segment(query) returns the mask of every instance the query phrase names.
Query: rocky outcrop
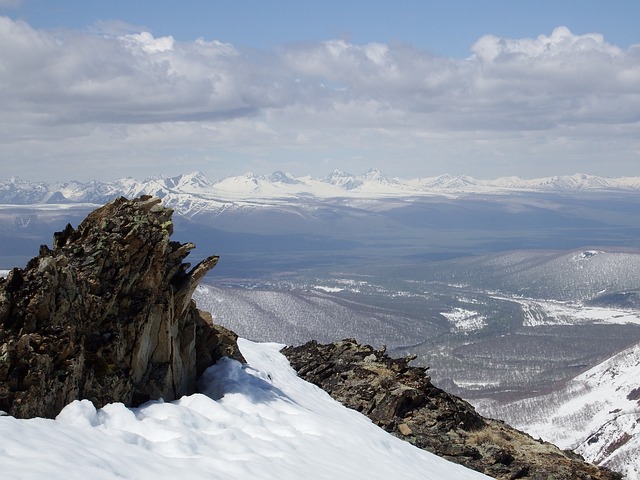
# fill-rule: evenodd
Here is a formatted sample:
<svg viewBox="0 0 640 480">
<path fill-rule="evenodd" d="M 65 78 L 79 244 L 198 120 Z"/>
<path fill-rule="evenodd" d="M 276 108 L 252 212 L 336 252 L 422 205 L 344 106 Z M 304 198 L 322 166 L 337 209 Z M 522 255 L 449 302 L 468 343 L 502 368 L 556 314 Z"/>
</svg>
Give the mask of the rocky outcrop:
<svg viewBox="0 0 640 480">
<path fill-rule="evenodd" d="M 361 345 L 352 339 L 321 346 L 313 341 L 298 347 L 288 347 L 282 350 L 300 377 L 324 389 L 337 401 L 368 416 L 375 423 L 387 431 L 423 449 L 498 479 L 549 479 L 560 480 L 589 479 L 621 479 L 621 475 L 586 463 L 576 454 L 561 450 L 551 444 L 537 440 L 501 422 L 482 417 L 466 402 L 434 386 L 424 367 L 409 366 L 411 358 L 391 359 L 384 351 Z"/>
<path fill-rule="evenodd" d="M 172 211 L 162 206 L 159 199 L 145 196 L 131 201 L 120 198 L 93 212 L 75 229 L 70 225 L 54 235 L 53 249 L 42 246 L 38 257 L 32 259 L 24 269 L 13 269 L 5 279 L 0 280 L 0 410 L 21 418 L 38 416 L 53 417 L 71 400 L 83 398 L 90 399 L 98 407 L 110 402 L 121 402 L 131 407 L 156 397 L 170 400 L 195 392 L 197 378 L 203 370 L 225 354 L 242 360 L 236 344 L 236 335 L 212 323 L 210 315 L 197 310 L 191 296 L 199 281 L 216 264 L 218 256 L 208 257 L 193 268 L 182 261 L 196 245 L 169 240 L 173 230 Z"/>
</svg>

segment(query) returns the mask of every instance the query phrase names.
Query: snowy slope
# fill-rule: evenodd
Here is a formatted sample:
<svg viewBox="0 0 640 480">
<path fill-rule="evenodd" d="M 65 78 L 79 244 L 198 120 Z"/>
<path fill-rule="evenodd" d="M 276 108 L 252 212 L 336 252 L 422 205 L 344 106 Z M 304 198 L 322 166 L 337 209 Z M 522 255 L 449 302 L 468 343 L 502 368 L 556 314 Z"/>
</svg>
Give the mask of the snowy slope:
<svg viewBox="0 0 640 480">
<path fill-rule="evenodd" d="M 640 369 L 640 343 L 621 352 L 575 378 L 561 390 L 550 394 L 503 405 L 496 409 L 480 407 L 481 413 L 504 419 L 513 426 L 526 432 L 537 438 L 542 438 L 564 448 L 572 449 L 584 456 L 587 461 L 625 473 L 628 480 L 640 480 L 640 421 L 640 380 L 638 376 Z"/>
<path fill-rule="evenodd" d="M 585 312 L 585 307 L 608 307 L 613 310 L 624 305 L 623 298 L 617 299 L 609 295 L 618 292 L 628 292 L 627 302 L 629 309 L 634 309 L 633 299 L 639 287 L 638 276 L 640 269 L 640 257 L 636 250 L 611 249 L 607 251 L 599 250 L 585 250 L 581 248 L 572 250 L 533 250 L 523 249 L 515 251 L 494 253 L 469 259 L 453 260 L 449 269 L 442 274 L 442 279 L 449 283 L 464 282 L 487 291 L 507 292 L 511 298 L 517 296 L 523 297 L 523 304 L 526 299 L 544 299 L 561 302 L 580 302 L 579 308 Z M 548 308 L 555 318 L 562 316 L 561 308 L 552 313 L 553 308 L 549 303 Z"/>
<path fill-rule="evenodd" d="M 195 394 L 170 403 L 150 402 L 136 409 L 127 409 L 121 404 L 110 404 L 97 411 L 89 401 L 76 401 L 65 408 L 55 420 L 36 419 L 19 420 L 0 416 L 0 469 L 3 479 L 88 479 L 103 480 L 119 478 L 138 479 L 300 479 L 352 479 L 356 478 L 389 479 L 394 478 L 413 479 L 456 480 L 490 478 L 417 448 L 384 432 L 359 413 L 347 409 L 331 399 L 324 391 L 299 379 L 279 351 L 282 345 L 260 344 L 239 340 L 240 347 L 249 364 L 244 367 L 236 361 L 226 359 L 206 371 L 202 381 L 204 394 Z"/>
</svg>

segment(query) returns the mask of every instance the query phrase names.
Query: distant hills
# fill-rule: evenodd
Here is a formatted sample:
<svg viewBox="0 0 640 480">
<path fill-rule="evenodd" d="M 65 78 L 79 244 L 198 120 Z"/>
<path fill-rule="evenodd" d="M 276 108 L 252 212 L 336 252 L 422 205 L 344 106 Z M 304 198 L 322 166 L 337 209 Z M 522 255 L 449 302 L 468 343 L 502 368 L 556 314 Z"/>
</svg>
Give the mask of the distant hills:
<svg viewBox="0 0 640 480">
<path fill-rule="evenodd" d="M 125 178 L 110 182 L 78 182 L 50 183 L 26 181 L 15 177 L 0 181 L 0 204 L 20 205 L 82 203 L 102 204 L 118 196 L 134 197 L 143 194 L 150 194 L 167 199 L 169 204 L 184 201 L 186 196 L 206 201 L 212 206 L 218 203 L 238 202 L 281 203 L 296 199 L 308 199 L 347 198 L 354 199 L 434 196 L 456 196 L 468 194 L 500 194 L 516 192 L 552 192 L 556 193 L 640 191 L 640 177 L 611 178 L 582 174 L 548 177 L 536 179 L 522 179 L 518 177 L 503 177 L 492 180 L 480 180 L 466 175 L 458 176 L 444 175 L 411 179 L 404 179 L 388 176 L 376 169 L 371 169 L 361 176 L 335 170 L 322 180 L 308 176 L 296 177 L 288 173 L 277 171 L 269 175 L 258 175 L 251 173 L 214 180 L 210 180 L 198 172 L 171 177 L 152 177 L 142 180 Z"/>
</svg>

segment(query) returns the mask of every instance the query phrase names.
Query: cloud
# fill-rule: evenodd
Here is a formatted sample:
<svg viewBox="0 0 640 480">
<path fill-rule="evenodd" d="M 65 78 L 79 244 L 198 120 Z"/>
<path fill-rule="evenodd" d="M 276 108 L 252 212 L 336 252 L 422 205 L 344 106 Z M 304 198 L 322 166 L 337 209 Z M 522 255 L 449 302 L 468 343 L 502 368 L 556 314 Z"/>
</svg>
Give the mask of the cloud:
<svg viewBox="0 0 640 480">
<path fill-rule="evenodd" d="M 552 128 L 560 124 L 599 119 L 602 123 L 636 121 L 640 105 L 636 96 L 640 91 L 640 66 L 637 48 L 627 52 L 606 43 L 599 34 L 576 36 L 561 26 L 549 37 L 541 36 L 536 39 L 512 40 L 488 36 L 482 37 L 473 47 L 474 56 L 460 61 L 439 58 L 401 46 L 394 49 L 379 45 L 357 46 L 335 41 L 288 53 L 291 67 L 305 77 L 327 79 L 349 92 L 351 101 L 358 98 L 373 99 L 393 109 L 398 109 L 410 115 L 422 113 L 434 119 L 432 126 L 459 129 L 528 129 Z"/>
<path fill-rule="evenodd" d="M 169 36 L 155 38 L 148 32 L 144 32 L 126 35 L 122 40 L 130 40 L 134 49 L 139 46 L 144 51 L 151 54 L 156 53 L 165 52 L 173 50 L 175 41 L 173 37 Z"/>
<path fill-rule="evenodd" d="M 54 158 L 71 165 L 83 158 L 100 158 L 99 164 L 109 163 L 112 172 L 128 173 L 135 162 L 146 167 L 179 168 L 169 162 L 177 158 L 190 168 L 198 162 L 222 166 L 225 158 L 248 159 L 242 166 L 234 161 L 233 168 L 252 169 L 251 161 L 278 168 L 277 159 L 296 157 L 342 160 L 346 158 L 375 159 L 383 169 L 385 158 L 397 168 L 396 154 L 403 156 L 406 169 L 417 173 L 426 163 L 440 172 L 451 167 L 481 176 L 493 168 L 499 174 L 529 174 L 534 154 L 543 169 L 543 158 L 563 156 L 570 174 L 589 162 L 601 162 L 606 154 L 595 142 L 606 138 L 609 151 L 617 156 L 619 172 L 632 169 L 631 159 L 637 164 L 640 112 L 640 45 L 624 49 L 610 44 L 599 34 L 575 35 L 563 26 L 536 38 L 512 39 L 485 35 L 472 46 L 472 55 L 465 59 L 442 58 L 406 45 L 373 43 L 360 45 L 341 40 L 283 45 L 273 50 L 250 50 L 217 41 L 182 42 L 111 22 L 89 33 L 38 30 L 23 22 L 0 16 L 0 100 L 3 106 L 0 128 L 1 156 L 43 163 Z M 557 157 L 547 168 L 558 167 Z"/>
</svg>

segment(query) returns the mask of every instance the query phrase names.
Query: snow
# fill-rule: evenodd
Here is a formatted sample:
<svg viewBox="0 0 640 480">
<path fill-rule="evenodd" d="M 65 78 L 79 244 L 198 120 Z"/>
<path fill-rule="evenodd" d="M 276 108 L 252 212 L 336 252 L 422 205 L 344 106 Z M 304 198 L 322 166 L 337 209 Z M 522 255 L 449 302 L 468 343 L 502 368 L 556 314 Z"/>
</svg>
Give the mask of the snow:
<svg viewBox="0 0 640 480">
<path fill-rule="evenodd" d="M 573 302 L 545 299 L 536 299 L 518 296 L 507 296 L 496 293 L 489 293 L 493 299 L 512 301 L 520 304 L 523 314 L 523 326 L 532 327 L 547 325 L 569 325 L 592 324 L 640 324 L 640 310 L 631 309 L 589 306 L 579 302 Z"/>
<path fill-rule="evenodd" d="M 296 177 L 289 173 L 275 172 L 270 175 L 258 175 L 250 173 L 210 181 L 199 171 L 173 177 L 154 177 L 143 180 L 125 178 L 109 183 L 91 182 L 87 183 L 71 182 L 60 184 L 31 183 L 14 178 L 0 182 L 0 194 L 4 192 L 7 196 L 0 199 L 3 203 L 27 203 L 44 208 L 44 203 L 58 192 L 71 202 L 85 202 L 103 204 L 106 200 L 119 196 L 134 197 L 146 193 L 158 196 L 173 205 L 180 204 L 180 197 L 191 196 L 191 203 L 198 202 L 207 205 L 209 209 L 219 210 L 225 204 L 285 204 L 294 200 L 340 199 L 359 200 L 401 199 L 438 196 L 454 198 L 466 194 L 491 194 L 500 195 L 519 192 L 635 192 L 640 190 L 640 177 L 605 178 L 580 174 L 527 180 L 516 177 L 503 177 L 493 180 L 479 180 L 466 175 L 457 176 L 445 175 L 434 177 L 404 179 L 387 176 L 373 168 L 363 175 L 355 175 L 335 170 L 327 178 L 319 180 L 310 176 Z M 29 192 L 33 194 L 25 196 L 20 194 Z"/>
<path fill-rule="evenodd" d="M 173 402 L 153 401 L 131 410 L 120 404 L 110 404 L 97 411 L 89 401 L 76 401 L 65 407 L 55 420 L 41 419 L 20 420 L 6 416 L 0 418 L 0 467 L 3 479 L 149 479 L 187 478 L 192 479 L 308 479 L 392 478 L 454 480 L 490 478 L 417 448 L 379 429 L 364 416 L 333 401 L 324 391 L 298 378 L 286 359 L 279 352 L 280 344 L 257 344 L 240 338 L 239 345 L 249 364 L 243 366 L 239 362 L 226 358 L 206 371 L 201 381 L 202 394 L 189 395 Z"/>
<path fill-rule="evenodd" d="M 90 208 L 95 208 L 97 204 L 89 203 L 55 203 L 17 204 L 6 204 L 0 203 L 0 210 L 13 210 L 17 209 L 28 210 L 36 209 L 40 211 L 49 211 L 56 212 L 62 210 L 80 210 Z"/>
<path fill-rule="evenodd" d="M 629 309 L 622 309 L 584 306 L 586 305 L 558 302 L 540 302 L 551 316 L 560 319 L 568 319 L 569 324 L 591 323 L 608 324 L 630 324 L 628 323 L 640 324 L 640 311 Z"/>
<path fill-rule="evenodd" d="M 484 390 L 488 388 L 492 388 L 501 386 L 499 381 L 483 381 L 485 382 L 477 381 L 469 381 L 453 380 L 453 384 L 460 388 L 463 388 L 469 390 Z"/>
<path fill-rule="evenodd" d="M 487 325 L 485 316 L 479 314 L 478 312 L 457 307 L 448 312 L 440 312 L 450 323 L 453 329 L 457 331 L 468 332 L 482 329 Z"/>
<path fill-rule="evenodd" d="M 336 287 L 332 287 L 317 285 L 316 284 L 313 288 L 329 293 L 335 293 L 340 292 L 345 290 L 344 288 Z"/>
</svg>

